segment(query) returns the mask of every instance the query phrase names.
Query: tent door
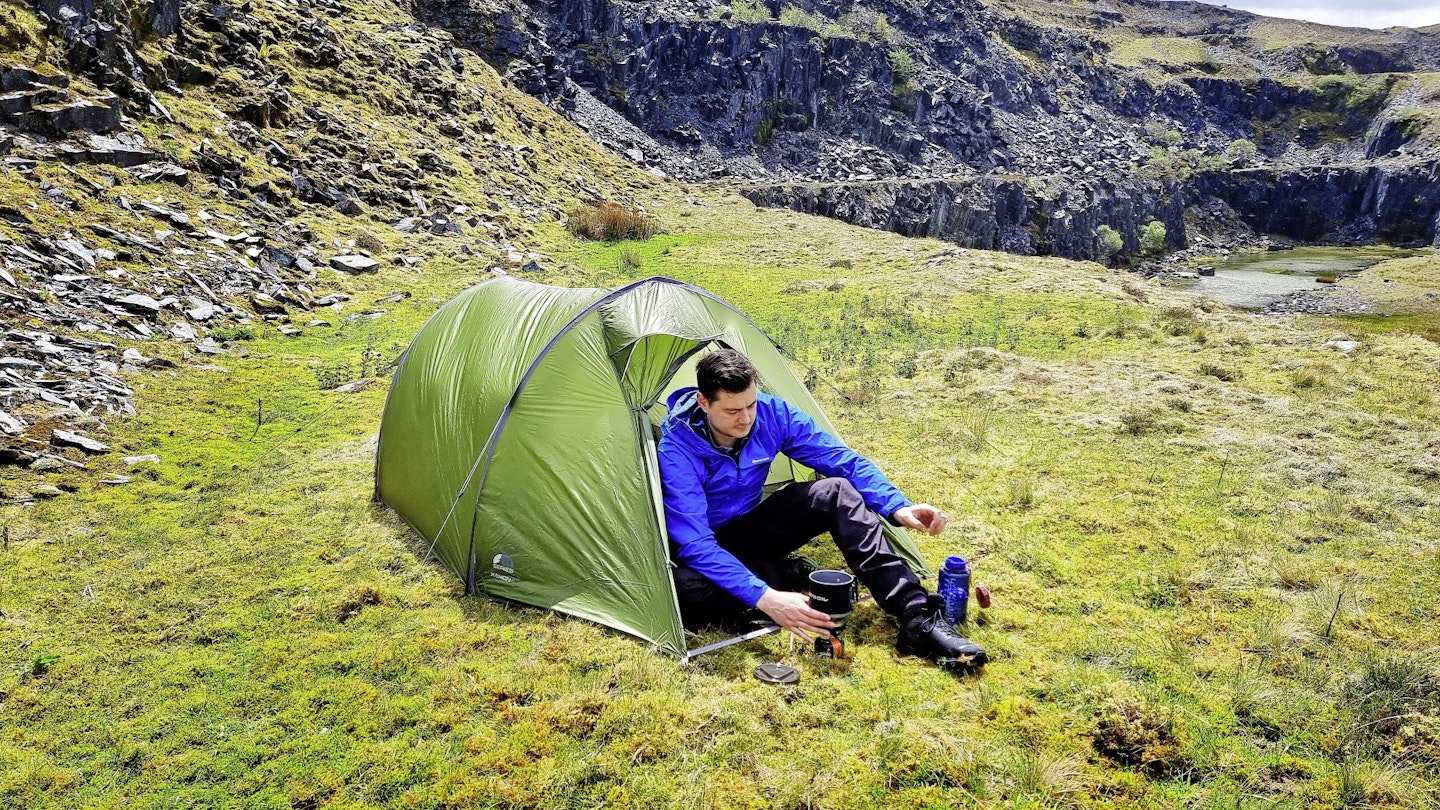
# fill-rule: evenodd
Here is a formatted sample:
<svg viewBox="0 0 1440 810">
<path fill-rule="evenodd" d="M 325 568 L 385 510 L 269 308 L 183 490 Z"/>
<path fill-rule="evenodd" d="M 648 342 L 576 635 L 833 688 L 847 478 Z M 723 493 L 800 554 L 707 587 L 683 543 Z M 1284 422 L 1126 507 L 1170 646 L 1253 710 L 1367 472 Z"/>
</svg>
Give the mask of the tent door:
<svg viewBox="0 0 1440 810">
<path fill-rule="evenodd" d="M 671 379 L 689 357 L 713 341 L 714 336 L 694 339 L 665 334 L 655 334 L 642 337 L 626 345 L 610 356 L 616 367 L 623 392 L 632 408 L 640 412 L 649 411 L 669 389 Z"/>
</svg>

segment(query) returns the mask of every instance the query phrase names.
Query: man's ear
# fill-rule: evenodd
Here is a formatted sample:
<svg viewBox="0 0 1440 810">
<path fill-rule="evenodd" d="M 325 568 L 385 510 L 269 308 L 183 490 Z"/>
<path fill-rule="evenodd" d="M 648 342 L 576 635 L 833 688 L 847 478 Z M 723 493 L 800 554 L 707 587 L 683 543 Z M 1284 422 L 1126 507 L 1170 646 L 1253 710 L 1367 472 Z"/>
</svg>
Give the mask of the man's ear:
<svg viewBox="0 0 1440 810">
<path fill-rule="evenodd" d="M 697 389 L 696 396 L 697 402 L 703 410 L 707 412 L 711 404 L 704 394 Z"/>
</svg>

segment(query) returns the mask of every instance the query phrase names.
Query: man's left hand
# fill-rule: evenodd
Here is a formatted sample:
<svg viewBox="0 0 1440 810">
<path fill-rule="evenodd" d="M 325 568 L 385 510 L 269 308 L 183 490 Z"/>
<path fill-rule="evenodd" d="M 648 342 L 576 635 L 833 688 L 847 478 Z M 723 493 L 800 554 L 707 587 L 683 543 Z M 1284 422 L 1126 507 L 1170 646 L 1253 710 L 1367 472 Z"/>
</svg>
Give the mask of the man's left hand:
<svg viewBox="0 0 1440 810">
<path fill-rule="evenodd" d="M 897 509 L 892 515 L 894 521 L 908 528 L 928 533 L 932 535 L 939 535 L 944 529 L 947 523 L 947 516 L 937 507 L 922 503 Z"/>
</svg>

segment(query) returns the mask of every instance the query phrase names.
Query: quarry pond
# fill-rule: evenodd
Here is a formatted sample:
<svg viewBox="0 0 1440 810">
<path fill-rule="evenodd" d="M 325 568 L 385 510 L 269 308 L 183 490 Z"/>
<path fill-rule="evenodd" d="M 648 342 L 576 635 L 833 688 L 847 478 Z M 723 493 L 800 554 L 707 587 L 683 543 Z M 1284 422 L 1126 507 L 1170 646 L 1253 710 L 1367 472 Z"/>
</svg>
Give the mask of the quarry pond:
<svg viewBox="0 0 1440 810">
<path fill-rule="evenodd" d="M 1419 251 L 1379 246 L 1360 247 L 1308 247 L 1274 251 L 1239 253 L 1216 260 L 1198 260 L 1184 269 L 1194 272 L 1203 264 L 1215 267 L 1214 276 L 1202 276 L 1186 285 L 1190 290 L 1231 306 L 1247 309 L 1261 309 L 1298 293 L 1331 288 L 1334 281 L 1344 276 L 1364 271 L 1383 261 L 1417 255 Z"/>
</svg>

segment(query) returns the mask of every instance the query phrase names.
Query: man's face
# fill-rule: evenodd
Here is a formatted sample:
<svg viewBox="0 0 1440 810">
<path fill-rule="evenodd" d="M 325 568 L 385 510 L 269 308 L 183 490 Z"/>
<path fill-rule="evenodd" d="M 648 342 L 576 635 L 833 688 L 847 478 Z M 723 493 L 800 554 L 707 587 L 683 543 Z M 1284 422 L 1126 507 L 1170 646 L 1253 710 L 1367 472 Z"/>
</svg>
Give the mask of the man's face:
<svg viewBox="0 0 1440 810">
<path fill-rule="evenodd" d="M 702 394 L 697 394 L 698 403 L 707 415 L 710 428 L 717 442 L 730 447 L 735 441 L 748 436 L 754 424 L 756 416 L 758 389 L 753 383 L 745 392 L 733 393 L 720 389 L 713 400 L 707 398 Z"/>
</svg>

